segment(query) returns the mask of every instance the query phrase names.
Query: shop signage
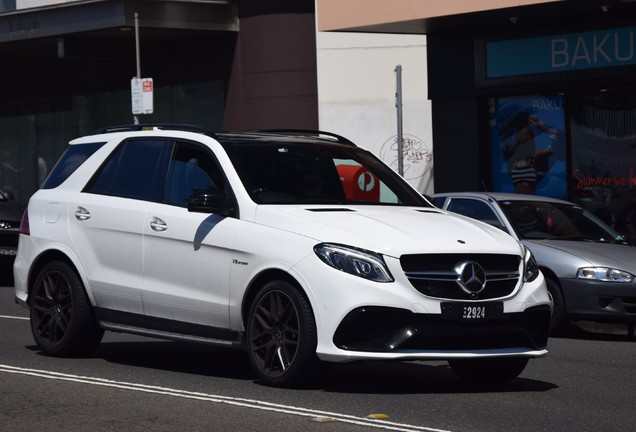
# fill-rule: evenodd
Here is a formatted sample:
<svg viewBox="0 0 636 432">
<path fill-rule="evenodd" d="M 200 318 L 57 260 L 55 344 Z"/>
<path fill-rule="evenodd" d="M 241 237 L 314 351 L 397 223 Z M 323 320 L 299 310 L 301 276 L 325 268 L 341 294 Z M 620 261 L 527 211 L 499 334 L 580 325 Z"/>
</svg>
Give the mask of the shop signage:
<svg viewBox="0 0 636 432">
<path fill-rule="evenodd" d="M 634 171 L 634 167 L 630 167 L 629 172 L 629 176 L 614 176 L 610 175 L 602 176 L 586 176 L 582 170 L 578 168 L 574 170 L 574 177 L 576 181 L 576 189 L 583 189 L 591 187 L 629 187 L 629 189 L 636 189 L 636 174 Z"/>
<path fill-rule="evenodd" d="M 636 26 L 594 31 L 509 40 L 486 42 L 486 52 L 487 78 L 497 78 L 524 75 L 561 72 L 586 69 L 622 66 L 636 64 Z"/>
</svg>

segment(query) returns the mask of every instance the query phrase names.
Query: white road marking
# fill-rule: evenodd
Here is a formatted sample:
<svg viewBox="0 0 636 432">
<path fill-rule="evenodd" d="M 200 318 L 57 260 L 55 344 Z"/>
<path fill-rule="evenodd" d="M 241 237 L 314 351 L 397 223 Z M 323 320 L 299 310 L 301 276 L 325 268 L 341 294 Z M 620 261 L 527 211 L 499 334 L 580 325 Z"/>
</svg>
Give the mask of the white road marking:
<svg viewBox="0 0 636 432">
<path fill-rule="evenodd" d="M 51 371 L 23 368 L 0 364 L 0 372 L 28 375 L 37 377 L 67 381 L 149 393 L 206 401 L 216 403 L 223 403 L 236 406 L 307 417 L 329 417 L 335 421 L 393 431 L 406 432 L 428 431 L 433 432 L 451 432 L 445 430 L 398 423 L 385 420 L 376 420 L 344 414 L 326 412 L 256 400 L 223 396 L 141 384 L 116 381 L 102 378 L 65 374 Z"/>
<path fill-rule="evenodd" d="M 0 315 L 0 318 L 14 319 L 23 320 L 29 320 L 29 317 L 22 317 L 14 316 Z"/>
</svg>

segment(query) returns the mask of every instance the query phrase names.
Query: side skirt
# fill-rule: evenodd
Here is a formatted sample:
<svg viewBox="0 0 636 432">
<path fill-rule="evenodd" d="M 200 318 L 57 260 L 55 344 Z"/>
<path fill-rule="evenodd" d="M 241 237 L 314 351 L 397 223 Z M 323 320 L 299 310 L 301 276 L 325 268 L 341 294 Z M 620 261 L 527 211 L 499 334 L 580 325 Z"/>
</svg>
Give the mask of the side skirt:
<svg viewBox="0 0 636 432">
<path fill-rule="evenodd" d="M 109 331 L 133 334 L 154 338 L 197 343 L 244 349 L 244 333 L 241 332 L 189 323 L 180 322 L 159 318 L 100 308 L 95 308 L 96 318 L 101 328 Z"/>
</svg>

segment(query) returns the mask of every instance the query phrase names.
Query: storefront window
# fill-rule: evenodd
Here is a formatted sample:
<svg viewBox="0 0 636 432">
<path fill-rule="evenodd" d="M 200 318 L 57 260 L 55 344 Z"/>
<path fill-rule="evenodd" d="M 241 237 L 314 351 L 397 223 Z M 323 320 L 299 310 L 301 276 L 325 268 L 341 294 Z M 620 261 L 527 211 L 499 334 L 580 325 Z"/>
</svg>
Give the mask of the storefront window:
<svg viewBox="0 0 636 432">
<path fill-rule="evenodd" d="M 562 198 L 567 197 L 566 164 L 565 115 L 563 96 L 557 95 L 551 96 L 535 95 L 533 96 L 510 97 L 490 99 L 490 122 L 492 157 L 492 185 L 494 191 L 533 194 Z"/>
<path fill-rule="evenodd" d="M 40 186 L 71 139 L 87 134 L 96 129 L 107 126 L 133 123 L 130 90 L 121 90 L 96 94 L 74 95 L 68 99 L 4 109 L 0 113 L 0 187 L 12 200 L 26 204 L 29 198 Z M 182 123 L 195 124 L 212 129 L 221 129 L 223 122 L 225 93 L 223 82 L 218 81 L 183 84 L 155 88 L 155 114 L 140 117 L 140 123 Z"/>
<path fill-rule="evenodd" d="M 42 183 L 68 141 L 71 137 L 66 133 L 71 122 L 70 104 L 58 102 L 51 102 L 16 108 L 9 113 L 5 112 L 0 113 L 0 189 L 6 193 L 10 199 L 18 202 L 25 203 L 31 195 Z"/>
<path fill-rule="evenodd" d="M 571 98 L 570 122 L 572 157 L 571 172 L 572 186 L 571 191 L 572 201 L 583 205 L 632 241 L 636 241 L 636 91 L 623 89 L 574 93 Z"/>
<path fill-rule="evenodd" d="M 16 0 L 0 0 L 0 12 L 6 12 L 16 10 Z"/>
</svg>

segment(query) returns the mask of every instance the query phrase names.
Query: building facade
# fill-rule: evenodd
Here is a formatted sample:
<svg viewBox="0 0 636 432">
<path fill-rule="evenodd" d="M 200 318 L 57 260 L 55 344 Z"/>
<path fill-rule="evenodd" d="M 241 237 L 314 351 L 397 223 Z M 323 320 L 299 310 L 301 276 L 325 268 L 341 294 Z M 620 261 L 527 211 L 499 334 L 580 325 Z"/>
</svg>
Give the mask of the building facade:
<svg viewBox="0 0 636 432">
<path fill-rule="evenodd" d="M 431 105 L 427 97 L 426 64 L 426 36 L 365 33 L 317 32 L 317 55 L 319 122 L 321 129 L 341 134 L 371 151 L 399 172 L 397 141 L 398 122 L 401 122 L 404 152 L 401 164 L 403 177 L 420 192 L 427 194 L 433 193 L 433 167 L 434 159 L 432 142 Z M 396 93 L 399 80 L 401 87 L 401 106 L 398 112 Z"/>
<path fill-rule="evenodd" d="M 69 141 L 103 126 L 134 123 L 186 123 L 206 126 L 213 130 L 233 130 L 283 128 L 323 129 L 342 134 L 368 148 L 395 167 L 397 160 L 396 142 L 395 69 L 398 64 L 404 68 L 404 132 L 410 151 L 404 163 L 405 177 L 422 192 L 432 193 L 431 108 L 426 93 L 426 37 L 422 35 L 342 34 L 316 33 L 315 0 L 213 0 L 0 0 L 0 89 L 0 188 L 24 204 L 38 187 Z M 132 97 L 132 78 L 152 78 L 152 113 Z M 133 115 L 133 106 L 145 114 Z"/>
<path fill-rule="evenodd" d="M 70 140 L 104 126 L 132 123 L 131 79 L 137 75 L 139 63 L 141 78 L 153 78 L 153 112 L 139 116 L 141 123 L 194 123 L 213 129 L 318 128 L 315 13 L 313 0 L 282 0 L 275 2 L 252 0 L 179 1 L 173 0 L 1 0 L 0 5 L 0 156 L 0 187 L 17 201 L 24 203 L 37 188 Z"/>
<path fill-rule="evenodd" d="M 434 175 L 436 192 L 471 190 L 523 192 L 569 199 L 589 209 L 633 241 L 636 235 L 636 83 L 636 2 L 628 0 L 538 0 L 497 0 L 441 2 L 425 2 L 373 0 L 317 0 L 318 28 L 323 31 L 370 32 L 427 35 L 428 96 L 432 104 L 432 122 L 435 157 Z"/>
</svg>

